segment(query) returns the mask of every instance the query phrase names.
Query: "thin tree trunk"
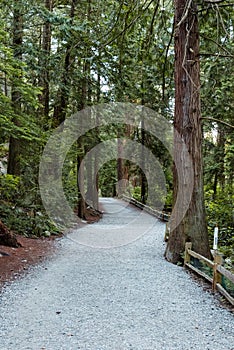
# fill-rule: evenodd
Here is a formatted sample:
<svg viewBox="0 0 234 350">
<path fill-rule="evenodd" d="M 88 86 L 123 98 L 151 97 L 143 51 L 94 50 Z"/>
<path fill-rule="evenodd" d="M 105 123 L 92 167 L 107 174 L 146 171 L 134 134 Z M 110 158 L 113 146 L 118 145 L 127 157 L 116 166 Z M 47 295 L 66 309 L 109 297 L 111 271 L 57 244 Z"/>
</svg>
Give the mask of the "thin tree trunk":
<svg viewBox="0 0 234 350">
<path fill-rule="evenodd" d="M 141 202 L 144 204 L 146 204 L 147 190 L 147 182 L 146 177 L 144 172 L 145 166 L 145 145 L 146 139 L 145 124 L 144 111 L 142 111 L 141 124 L 141 143 L 142 147 L 141 154 L 141 194 Z M 143 95 L 142 98 L 141 104 L 143 105 L 145 104 L 144 97 Z M 143 85 L 144 85 L 142 80 L 142 92 L 143 90 Z"/>
<path fill-rule="evenodd" d="M 79 174 L 79 178 L 77 183 L 78 193 L 78 200 L 77 204 L 78 210 L 78 217 L 82 219 L 85 219 L 85 211 L 86 207 L 85 203 L 85 199 L 83 196 L 85 191 L 84 188 L 84 177 L 85 179 L 84 172 L 84 162 L 82 162 L 84 155 L 84 146 L 82 137 L 78 139 L 77 144 L 77 174 Z M 87 83 L 85 77 L 82 82 L 82 89 L 80 105 L 80 110 L 84 109 L 87 97 Z M 85 73 L 85 65 L 84 68 L 84 72 L 82 73 Z M 82 124 L 81 127 L 82 129 Z"/>
<path fill-rule="evenodd" d="M 61 86 L 58 92 L 58 100 L 54 107 L 54 109 L 53 118 L 55 126 L 59 125 L 60 124 L 65 120 L 69 98 L 70 88 L 71 84 L 70 83 L 71 79 L 72 65 L 72 43 L 70 39 L 67 43 L 66 48 L 63 71 L 62 77 Z M 77 2 L 77 0 L 72 0 L 71 2 L 70 17 L 72 23 L 75 15 L 75 10 Z"/>
<path fill-rule="evenodd" d="M 96 174 L 96 178 L 94 179 L 94 183 L 96 188 L 94 190 L 94 208 L 97 210 L 99 210 L 99 193 L 98 195 L 99 189 L 99 177 L 98 173 L 99 161 L 99 154 L 97 150 L 98 149 L 95 149 L 95 153 L 94 158 L 95 156 L 94 163 L 94 174 Z M 100 103 L 101 93 L 101 78 L 100 69 L 98 66 L 98 70 L 97 89 L 97 103 Z M 100 136 L 99 127 L 96 127 L 95 138 L 95 142 L 97 146 L 100 142 Z M 99 113 L 97 110 L 96 114 L 95 119 L 96 117 L 96 125 L 100 124 L 99 123 Z M 101 59 L 100 54 L 99 55 L 99 59 Z"/>
<path fill-rule="evenodd" d="M 94 192 L 94 182 L 93 175 L 94 165 L 92 157 L 93 156 L 89 153 L 87 155 L 86 169 L 87 179 L 87 188 L 86 201 L 90 206 L 94 207 L 94 200 L 93 196 Z M 84 64 L 85 65 L 84 72 L 85 75 L 84 78 L 86 80 L 87 98 L 86 105 L 90 106 L 92 103 L 92 88 L 90 79 L 91 73 L 91 66 L 90 61 L 86 60 Z M 93 147 L 94 139 L 94 135 L 93 130 L 90 130 L 87 137 L 88 145 L 86 141 L 85 149 L 85 153 L 90 152 L 88 151 Z M 89 1 L 88 4 L 88 8 L 87 17 L 88 21 L 90 20 L 91 12 L 91 1 Z M 90 52 L 90 47 L 87 47 L 87 50 L 86 57 L 89 57 L 91 53 Z M 91 121 L 92 116 L 90 111 L 88 115 L 89 120 Z"/>
<path fill-rule="evenodd" d="M 175 0 L 175 107 L 174 125 L 180 137 L 174 136 L 174 157 L 177 168 L 174 167 L 174 203 L 178 193 L 178 175 L 183 183 L 183 199 L 191 186 L 191 179 L 185 176 L 187 167 L 186 161 L 183 156 L 183 148 L 182 139 L 186 145 L 193 163 L 194 187 L 189 208 L 184 218 L 170 234 L 165 254 L 166 259 L 171 262 L 176 263 L 181 260 L 186 241 L 191 241 L 193 245 L 193 249 L 204 256 L 210 257 L 210 253 L 204 203 L 203 186 L 202 145 L 201 117 L 200 104 L 200 76 L 199 53 L 199 31 L 197 13 L 197 9 L 194 0 L 190 3 L 186 0 Z M 178 211 L 172 219 L 177 223 Z"/>
<path fill-rule="evenodd" d="M 120 197 L 122 196 L 124 192 L 123 181 L 124 174 L 123 165 L 123 141 L 120 137 L 120 135 L 118 135 L 117 144 L 118 153 L 117 166 L 117 178 L 118 182 L 117 187 L 117 191 L 118 197 Z"/>
<path fill-rule="evenodd" d="M 93 167 L 94 169 L 92 156 L 89 152 L 86 156 L 86 165 L 87 183 L 86 201 L 86 203 L 92 207 L 94 207 L 93 194 L 94 181 L 93 180 Z"/>
<path fill-rule="evenodd" d="M 218 178 L 217 170 L 214 175 L 213 191 L 213 200 L 217 199 L 216 198 L 217 192 Z"/>
<path fill-rule="evenodd" d="M 42 93 L 40 96 L 40 101 L 42 105 L 43 106 L 41 111 L 44 116 L 48 118 L 49 114 L 49 108 L 50 92 L 49 83 L 50 79 L 49 68 L 49 62 L 51 47 L 51 25 L 49 21 L 46 21 L 43 27 L 42 40 L 42 47 L 43 57 L 41 58 L 41 62 L 42 72 L 39 83 L 42 88 Z M 45 0 L 45 7 L 48 11 L 52 12 L 53 10 L 53 0 Z"/>
<path fill-rule="evenodd" d="M 83 144 L 82 137 L 77 143 L 78 147 L 77 166 L 78 172 L 79 170 L 80 176 L 78 186 L 78 215 L 81 219 L 85 219 L 86 211 L 86 204 L 85 199 L 82 194 L 83 193 L 84 195 L 84 185 L 85 175 L 84 162 L 82 162 L 85 152 L 85 145 Z M 81 110 L 85 108 L 89 99 L 90 97 L 91 99 L 89 81 L 90 73 L 90 64 L 86 61 L 88 60 L 84 60 L 83 65 L 83 77 L 81 81 L 81 98 L 79 108 Z M 89 0 L 88 5 L 88 19 L 90 19 L 91 9 L 91 1 Z M 88 48 L 87 48 L 87 54 L 88 52 Z M 87 185 L 90 186 L 90 184 Z"/>
<path fill-rule="evenodd" d="M 20 10 L 20 6 L 17 4 L 15 4 L 13 18 L 13 42 L 14 58 L 21 61 L 22 59 L 22 53 L 23 31 L 23 16 Z M 17 138 L 15 136 L 11 136 L 9 142 L 9 147 L 8 166 L 7 170 L 8 174 L 16 175 L 20 176 L 20 163 L 21 145 L 21 141 Z M 14 79 L 13 78 L 12 89 L 12 98 L 11 96 L 14 112 L 16 116 L 21 114 L 21 93 L 17 88 L 14 83 Z M 20 127 L 20 122 L 18 117 L 14 117 L 13 121 L 16 126 Z"/>
</svg>

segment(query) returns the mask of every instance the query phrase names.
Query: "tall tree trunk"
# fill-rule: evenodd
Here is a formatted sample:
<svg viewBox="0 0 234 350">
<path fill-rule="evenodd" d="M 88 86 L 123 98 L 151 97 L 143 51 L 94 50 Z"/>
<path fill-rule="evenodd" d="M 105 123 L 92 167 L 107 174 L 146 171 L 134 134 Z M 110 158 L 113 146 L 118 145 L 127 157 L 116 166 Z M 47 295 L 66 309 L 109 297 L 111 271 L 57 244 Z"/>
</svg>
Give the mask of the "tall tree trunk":
<svg viewBox="0 0 234 350">
<path fill-rule="evenodd" d="M 13 17 L 13 42 L 14 58 L 21 61 L 22 59 L 22 53 L 23 31 L 23 16 L 19 4 L 15 3 Z M 16 138 L 15 136 L 11 136 L 9 142 L 9 149 L 8 166 L 7 170 L 8 174 L 16 175 L 20 175 L 20 161 L 21 147 L 21 143 L 20 139 Z M 14 124 L 19 127 L 20 126 L 20 122 L 18 117 L 21 113 L 21 94 L 14 82 L 13 78 L 12 89 L 12 103 L 15 115 L 16 115 L 13 120 Z"/>
<path fill-rule="evenodd" d="M 98 172 L 99 164 L 99 154 L 97 150 L 98 149 L 95 149 L 95 153 L 94 158 L 95 156 L 94 163 L 94 174 L 96 174 L 96 178 L 94 180 L 95 184 L 93 185 L 95 186 L 94 191 L 94 200 L 93 198 L 94 204 L 94 208 L 97 210 L 99 210 L 99 193 L 98 195 L 99 189 L 99 176 Z M 100 103 L 101 95 L 101 79 L 100 66 L 98 66 L 98 70 L 97 87 L 97 99 L 96 97 L 97 103 Z M 99 127 L 96 127 L 95 136 L 95 143 L 97 146 L 100 142 L 100 132 Z M 100 116 L 98 111 L 96 111 L 96 117 L 95 115 L 96 121 L 96 125 L 100 124 L 99 123 Z M 101 59 L 100 54 L 99 52 L 99 59 Z"/>
<path fill-rule="evenodd" d="M 148 189 L 146 176 L 144 171 L 145 169 L 145 151 L 144 147 L 145 143 L 145 132 L 142 128 L 141 134 L 142 132 L 142 145 L 141 164 L 142 168 L 141 173 L 141 202 L 144 204 L 146 204 L 147 196 L 147 189 Z"/>
<path fill-rule="evenodd" d="M 84 194 L 84 163 L 82 162 L 83 158 L 83 154 L 81 152 L 83 149 L 81 144 L 79 140 L 77 142 L 78 149 L 77 162 L 77 175 L 79 172 L 79 180 L 77 184 L 78 192 L 77 211 L 78 218 L 85 219 L 85 208 L 86 210 L 85 200 L 82 194 Z"/>
<path fill-rule="evenodd" d="M 44 116 L 48 118 L 49 114 L 49 106 L 50 94 L 49 83 L 50 79 L 49 68 L 49 63 L 51 47 L 51 25 L 49 21 L 47 21 L 43 26 L 42 38 L 42 42 L 41 46 L 42 48 L 43 56 L 41 59 L 41 63 L 42 71 L 39 84 L 42 88 L 42 93 L 40 96 L 40 101 L 42 105 L 42 109 L 41 111 Z M 45 7 L 48 11 L 52 12 L 53 8 L 53 0 L 45 0 Z"/>
<path fill-rule="evenodd" d="M 83 158 L 85 154 L 85 146 L 81 137 L 77 142 L 78 149 L 77 164 L 77 168 L 79 172 L 80 176 L 78 184 L 78 215 L 81 219 L 85 219 L 86 211 L 86 204 L 85 199 L 82 194 L 85 192 L 84 188 L 85 172 Z M 87 106 L 89 98 L 91 98 L 90 91 L 89 81 L 90 75 L 90 63 L 86 60 L 84 60 L 83 65 L 83 77 L 81 81 L 81 98 L 79 106 L 80 111 Z M 88 20 L 90 19 L 91 9 L 91 0 L 89 0 L 87 14 L 88 12 Z M 86 49 L 86 55 L 89 51 L 89 48 Z M 92 177 L 92 174 L 89 174 L 88 177 Z M 87 185 L 90 186 L 90 184 Z M 88 171 L 89 172 L 89 168 Z"/>
<path fill-rule="evenodd" d="M 67 44 L 66 45 L 66 50 L 65 54 L 63 71 L 61 85 L 57 95 L 58 95 L 58 100 L 55 105 L 54 108 L 53 118 L 55 126 L 59 125 L 64 121 L 66 117 L 67 107 L 69 99 L 70 88 L 70 84 L 72 68 L 72 40 L 68 40 Z M 71 3 L 70 16 L 71 22 L 72 24 L 75 14 L 75 7 L 76 9 L 77 0 L 72 0 Z"/>
<path fill-rule="evenodd" d="M 142 147 L 141 154 L 141 195 L 141 202 L 144 204 L 146 204 L 147 194 L 147 183 L 146 176 L 144 172 L 145 166 L 145 145 L 146 141 L 145 122 L 144 111 L 142 111 L 141 124 L 141 143 Z M 144 105 L 145 105 L 144 95 L 142 95 L 141 104 Z M 142 92 L 144 86 L 143 79 L 142 81 Z"/>
<path fill-rule="evenodd" d="M 78 198 L 77 205 L 78 210 L 77 214 L 79 218 L 84 219 L 85 219 L 85 211 L 86 207 L 85 203 L 85 199 L 82 194 L 84 194 L 85 190 L 84 189 L 84 162 L 82 162 L 85 153 L 84 148 L 84 143 L 83 145 L 84 140 L 81 136 L 77 141 L 77 174 L 79 174 L 79 178 L 77 184 L 78 193 L 77 200 Z M 87 88 L 86 79 L 84 78 L 82 82 L 81 93 L 81 99 L 79 109 L 81 110 L 85 108 L 86 101 L 87 95 Z M 85 71 L 85 66 L 84 68 L 84 73 Z M 82 128 L 82 124 L 80 127 Z"/>
<path fill-rule="evenodd" d="M 117 161 L 117 181 L 118 179 L 117 188 L 117 193 L 120 198 L 123 195 L 124 191 L 124 184 L 123 179 L 124 175 L 123 154 L 123 140 L 119 137 L 121 137 L 119 133 L 117 141 L 118 156 Z"/>
<path fill-rule="evenodd" d="M 93 158 L 91 154 L 89 153 L 87 154 L 90 150 L 93 146 L 94 142 L 94 134 L 93 130 L 90 130 L 88 134 L 86 139 L 85 152 L 87 155 L 86 170 L 87 177 L 86 178 L 87 182 L 87 186 L 86 201 L 88 198 L 87 204 L 88 204 L 93 207 L 94 207 L 94 202 L 93 198 L 94 190 L 93 172 L 94 168 Z M 84 78 L 86 80 L 87 98 L 86 105 L 91 106 L 92 102 L 92 97 L 91 74 L 91 66 L 90 61 L 86 60 L 84 64 L 85 65 L 84 72 L 85 75 Z M 90 20 L 91 12 L 91 1 L 89 1 L 88 6 L 87 19 Z M 86 57 L 89 57 L 91 55 L 90 51 L 90 47 L 87 47 L 87 50 Z M 91 118 L 93 117 L 90 112 L 88 116 L 91 124 Z"/>
<path fill-rule="evenodd" d="M 194 250 L 206 257 L 210 257 L 210 253 L 204 204 L 203 185 L 202 146 L 202 141 L 200 99 L 200 76 L 199 53 L 199 29 L 196 2 L 184 0 L 175 0 L 175 102 L 174 126 L 180 137 L 174 136 L 174 157 L 177 168 L 174 167 L 174 203 L 178 193 L 178 176 L 182 177 L 183 185 L 183 196 L 186 196 L 186 192 L 191 186 L 191 180 L 185 176 L 187 164 L 183 156 L 183 146 L 181 139 L 184 141 L 192 160 L 193 164 L 194 186 L 192 196 L 187 213 L 183 219 L 171 233 L 168 242 L 165 253 L 165 258 L 171 262 L 176 263 L 181 260 L 181 256 L 184 251 L 185 243 L 188 240 L 192 242 Z M 176 222 L 179 213 L 175 213 L 174 221 Z"/>
</svg>

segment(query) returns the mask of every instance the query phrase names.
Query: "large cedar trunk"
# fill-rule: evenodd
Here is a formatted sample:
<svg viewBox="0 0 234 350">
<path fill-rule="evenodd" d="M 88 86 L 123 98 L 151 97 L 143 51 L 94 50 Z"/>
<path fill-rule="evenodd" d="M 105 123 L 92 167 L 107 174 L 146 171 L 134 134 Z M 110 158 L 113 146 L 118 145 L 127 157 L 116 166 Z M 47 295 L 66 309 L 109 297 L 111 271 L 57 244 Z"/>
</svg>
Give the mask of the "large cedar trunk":
<svg viewBox="0 0 234 350">
<path fill-rule="evenodd" d="M 201 114 L 200 105 L 200 76 L 199 53 L 199 31 L 196 5 L 194 0 L 191 4 L 188 9 L 188 0 L 175 0 L 175 105 L 174 126 L 180 137 L 174 136 L 174 157 L 177 168 L 174 165 L 174 203 L 177 196 L 178 186 L 178 175 L 186 173 L 186 161 L 182 155 L 183 147 L 180 142 L 181 138 L 185 143 L 192 160 L 193 166 L 194 185 L 189 208 L 184 218 L 170 234 L 165 254 L 166 259 L 171 262 L 175 263 L 179 262 L 182 258 L 186 241 L 191 241 L 195 251 L 209 258 L 210 254 L 204 204 L 203 185 L 202 146 Z M 186 196 L 186 189 L 191 188 L 191 180 L 185 176 L 181 180 L 183 183 L 183 190 Z M 178 211 L 173 219 L 176 223 Z"/>
</svg>

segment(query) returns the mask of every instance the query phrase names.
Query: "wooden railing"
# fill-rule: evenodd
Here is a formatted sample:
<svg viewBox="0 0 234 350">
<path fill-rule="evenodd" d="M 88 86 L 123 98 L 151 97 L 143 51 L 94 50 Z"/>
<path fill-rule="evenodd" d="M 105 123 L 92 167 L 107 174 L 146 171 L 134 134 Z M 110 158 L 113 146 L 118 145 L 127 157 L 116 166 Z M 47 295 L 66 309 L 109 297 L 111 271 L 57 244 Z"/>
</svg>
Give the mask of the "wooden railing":
<svg viewBox="0 0 234 350">
<path fill-rule="evenodd" d="M 131 198 L 125 195 L 123 195 L 119 198 L 131 204 L 132 204 L 137 207 L 154 216 L 161 220 L 166 222 L 169 221 L 170 216 L 169 214 L 162 211 L 157 210 L 150 207 L 146 205 L 145 205 L 133 198 Z"/>
<path fill-rule="evenodd" d="M 193 251 L 192 248 L 192 243 L 187 242 L 185 246 L 184 266 L 186 266 L 200 275 L 211 283 L 213 291 L 217 290 L 234 306 L 234 297 L 230 295 L 226 289 L 222 285 L 222 280 L 224 276 L 227 279 L 234 285 L 234 275 L 228 270 L 222 266 L 222 256 L 218 255 L 214 255 L 214 262 Z M 204 265 L 213 270 L 212 277 L 203 271 L 196 267 L 191 264 L 191 256 L 204 264 Z"/>
<path fill-rule="evenodd" d="M 214 262 L 201 255 L 192 250 L 192 243 L 188 242 L 185 246 L 185 250 L 184 265 L 192 270 L 207 280 L 212 284 L 212 291 L 218 291 L 234 306 L 234 297 L 230 295 L 226 289 L 222 285 L 222 278 L 224 277 L 234 284 L 234 275 L 228 270 L 222 266 L 222 256 L 216 254 L 214 257 Z M 163 221 L 169 221 L 170 215 L 162 211 L 159 211 L 141 203 L 133 198 L 127 196 L 123 195 L 119 198 L 141 209 Z M 191 264 L 191 257 L 192 257 L 203 263 L 207 267 L 212 270 L 212 277 L 203 271 L 196 267 Z M 167 231 L 166 229 L 165 240 L 167 240 Z"/>
</svg>

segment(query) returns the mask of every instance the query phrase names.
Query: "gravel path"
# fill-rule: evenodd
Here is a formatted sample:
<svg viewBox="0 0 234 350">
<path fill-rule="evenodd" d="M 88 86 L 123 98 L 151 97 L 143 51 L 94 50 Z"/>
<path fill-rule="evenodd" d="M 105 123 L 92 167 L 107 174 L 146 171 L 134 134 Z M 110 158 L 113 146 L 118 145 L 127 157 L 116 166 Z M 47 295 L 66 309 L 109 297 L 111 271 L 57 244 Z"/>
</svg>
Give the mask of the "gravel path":
<svg viewBox="0 0 234 350">
<path fill-rule="evenodd" d="M 234 319 L 232 313 L 219 307 L 212 295 L 206 292 L 193 281 L 183 268 L 168 263 L 163 259 L 164 245 L 163 241 L 164 223 L 154 221 L 154 226 L 148 227 L 153 218 L 146 214 L 140 218 L 142 231 L 147 231 L 143 236 L 133 242 L 134 238 L 132 233 L 139 225 L 140 211 L 129 206 L 123 209 L 124 204 L 120 201 L 109 199 L 102 199 L 106 213 L 100 222 L 83 228 L 69 237 L 61 240 L 61 248 L 55 258 L 33 269 L 30 274 L 6 287 L 0 297 L 0 350 L 39 350 L 43 349 L 50 350 L 131 350 L 234 350 Z M 129 228 L 129 243 L 119 247 L 103 249 L 97 247 L 107 243 L 117 245 L 113 237 L 114 228 L 126 233 Z M 112 232 L 105 242 L 98 229 Z M 87 246 L 87 236 L 93 247 Z M 95 233 L 100 236 L 96 240 Z"/>
</svg>

